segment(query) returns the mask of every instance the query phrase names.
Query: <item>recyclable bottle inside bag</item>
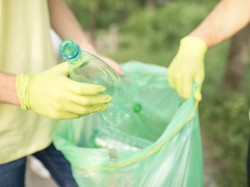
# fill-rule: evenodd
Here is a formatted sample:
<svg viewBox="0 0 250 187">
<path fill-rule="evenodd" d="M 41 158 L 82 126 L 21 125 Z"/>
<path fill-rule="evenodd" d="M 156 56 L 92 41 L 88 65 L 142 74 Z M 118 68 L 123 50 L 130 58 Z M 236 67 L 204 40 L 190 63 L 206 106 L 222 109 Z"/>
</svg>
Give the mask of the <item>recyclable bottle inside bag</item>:
<svg viewBox="0 0 250 187">
<path fill-rule="evenodd" d="M 105 126 L 100 126 L 96 129 L 92 135 L 91 140 L 92 147 L 101 148 L 115 149 L 120 150 L 120 149 L 127 150 L 136 150 L 134 151 L 140 150 L 154 143 L 150 141 L 124 132 L 120 131 L 116 129 L 113 129 L 109 127 L 104 125 Z"/>
</svg>

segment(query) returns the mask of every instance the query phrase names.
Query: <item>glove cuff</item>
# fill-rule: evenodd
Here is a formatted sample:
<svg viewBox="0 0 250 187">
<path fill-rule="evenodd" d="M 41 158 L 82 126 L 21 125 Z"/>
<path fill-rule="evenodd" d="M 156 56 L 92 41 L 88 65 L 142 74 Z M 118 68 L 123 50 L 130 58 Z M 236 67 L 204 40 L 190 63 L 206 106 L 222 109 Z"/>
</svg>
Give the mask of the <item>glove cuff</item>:
<svg viewBox="0 0 250 187">
<path fill-rule="evenodd" d="M 27 110 L 31 109 L 29 103 L 30 94 L 29 93 L 29 89 L 32 78 L 35 75 L 27 74 L 17 74 L 16 82 L 17 94 L 19 98 L 21 104 L 21 108 L 25 110 Z"/>
<path fill-rule="evenodd" d="M 187 36 L 182 39 L 181 38 L 180 44 L 180 48 L 185 48 L 189 50 L 190 51 L 200 54 L 204 56 L 207 50 L 207 46 L 205 42 L 201 39 L 197 37 L 191 36 Z"/>
</svg>

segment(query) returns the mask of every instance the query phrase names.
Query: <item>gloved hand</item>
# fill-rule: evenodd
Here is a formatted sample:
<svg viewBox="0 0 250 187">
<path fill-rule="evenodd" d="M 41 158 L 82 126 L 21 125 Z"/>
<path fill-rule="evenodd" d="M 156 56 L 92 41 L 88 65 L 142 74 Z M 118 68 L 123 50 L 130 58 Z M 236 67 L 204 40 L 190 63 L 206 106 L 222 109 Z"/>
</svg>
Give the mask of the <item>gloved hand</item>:
<svg viewBox="0 0 250 187">
<path fill-rule="evenodd" d="M 177 54 L 171 63 L 169 67 L 168 74 L 168 79 L 171 87 L 176 89 L 180 97 L 182 97 L 186 99 L 190 97 L 192 93 L 193 84 L 193 80 L 198 81 L 199 85 L 194 94 L 194 98 L 198 101 L 200 101 L 202 97 L 201 94 L 201 89 L 203 81 L 205 76 L 204 69 L 204 57 L 207 50 L 207 46 L 204 41 L 197 37 L 187 36 L 181 40 L 179 49 Z"/>
<path fill-rule="evenodd" d="M 27 110 L 32 109 L 38 113 L 42 115 L 47 116 L 54 119 L 72 119 L 87 115 L 90 113 L 99 112 L 106 110 L 108 108 L 107 103 L 110 103 L 112 101 L 112 97 L 107 95 L 97 95 L 106 92 L 105 87 L 97 85 L 88 84 L 76 82 L 68 78 L 67 77 L 68 73 L 68 68 L 67 61 L 54 67 L 46 71 L 39 74 L 34 75 L 28 74 L 18 74 L 16 82 L 17 92 L 22 108 Z"/>
</svg>

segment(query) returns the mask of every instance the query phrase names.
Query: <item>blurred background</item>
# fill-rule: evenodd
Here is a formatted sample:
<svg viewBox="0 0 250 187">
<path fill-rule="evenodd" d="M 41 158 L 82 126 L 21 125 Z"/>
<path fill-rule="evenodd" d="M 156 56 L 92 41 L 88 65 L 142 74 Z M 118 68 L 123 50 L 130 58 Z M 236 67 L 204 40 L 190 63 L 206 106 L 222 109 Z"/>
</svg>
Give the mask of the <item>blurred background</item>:
<svg viewBox="0 0 250 187">
<path fill-rule="evenodd" d="M 132 60 L 136 60 L 151 64 L 155 64 L 168 67 L 176 53 L 178 48 L 180 39 L 190 33 L 208 14 L 220 0 L 106 0 L 64 0 L 73 12 L 86 33 L 101 54 L 111 57 L 119 63 L 123 63 Z M 250 86 L 248 83 L 250 79 L 250 74 L 247 75 L 249 58 L 249 48 L 250 26 L 248 26 L 228 40 L 208 51 L 205 58 L 206 76 L 203 86 L 202 92 L 203 98 L 199 105 L 200 119 L 203 148 L 205 187 L 233 187 L 246 186 L 246 170 L 245 166 L 247 151 L 249 129 L 248 108 L 248 100 L 250 96 Z"/>
<path fill-rule="evenodd" d="M 132 60 L 136 60 L 151 64 L 155 64 L 168 67 L 176 53 L 178 48 L 180 39 L 188 34 L 196 27 L 197 27 L 219 1 L 220 0 L 104 0 L 86 0 L 82 1 L 74 0 L 64 0 L 73 12 L 81 25 L 99 52 L 114 59 L 119 63 L 123 63 Z M 205 59 L 206 75 L 202 92 L 203 98 L 199 106 L 201 130 L 203 147 L 205 178 L 206 186 L 230 187 L 246 186 L 246 171 L 245 166 L 247 151 L 249 129 L 248 108 L 248 100 L 250 96 L 250 74 L 247 74 L 247 68 L 249 52 L 249 39 L 250 31 L 249 26 L 243 30 L 231 39 L 208 51 Z"/>
</svg>

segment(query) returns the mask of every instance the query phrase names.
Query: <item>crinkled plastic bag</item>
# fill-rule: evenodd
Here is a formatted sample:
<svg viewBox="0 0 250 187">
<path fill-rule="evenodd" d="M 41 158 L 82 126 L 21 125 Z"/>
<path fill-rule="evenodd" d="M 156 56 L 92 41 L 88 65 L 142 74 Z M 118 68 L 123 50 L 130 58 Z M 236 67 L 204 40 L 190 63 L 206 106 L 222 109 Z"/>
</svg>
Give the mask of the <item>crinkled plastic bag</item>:
<svg viewBox="0 0 250 187">
<path fill-rule="evenodd" d="M 60 122 L 54 137 L 54 143 L 57 149 L 61 151 L 71 164 L 73 175 L 79 186 L 84 187 L 199 187 L 203 186 L 203 171 L 201 145 L 197 104 L 193 96 L 186 100 L 180 98 L 175 90 L 170 87 L 167 78 L 167 68 L 136 62 L 131 62 L 121 65 L 125 75 L 122 80 L 126 88 L 134 103 L 142 105 L 142 110 L 138 113 L 134 112 L 132 118 L 134 119 L 116 127 L 125 132 L 152 141 L 151 145 L 141 150 L 119 150 L 103 148 L 90 148 L 92 132 L 100 125 L 105 125 L 105 122 L 96 114 L 91 114 L 83 118 L 72 120 L 65 120 Z"/>
</svg>

